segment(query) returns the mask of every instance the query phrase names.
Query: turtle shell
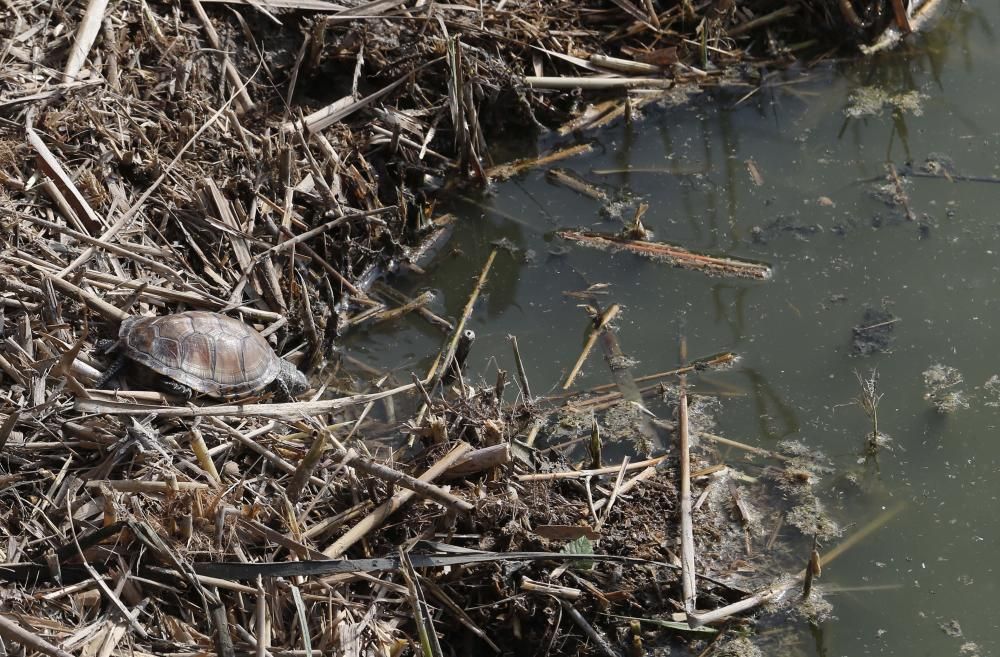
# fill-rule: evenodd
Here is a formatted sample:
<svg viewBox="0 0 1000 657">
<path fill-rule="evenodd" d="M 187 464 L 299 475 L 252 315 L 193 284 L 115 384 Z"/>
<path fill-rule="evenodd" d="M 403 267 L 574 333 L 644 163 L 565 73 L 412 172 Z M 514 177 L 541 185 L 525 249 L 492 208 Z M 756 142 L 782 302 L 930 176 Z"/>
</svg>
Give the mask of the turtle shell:
<svg viewBox="0 0 1000 657">
<path fill-rule="evenodd" d="M 276 378 L 280 370 L 279 358 L 263 337 L 254 329 L 241 321 L 218 313 L 191 311 L 156 317 L 140 317 L 125 319 L 120 327 L 119 336 L 127 357 L 200 393 L 216 397 L 231 397 L 247 395 L 261 390 Z"/>
</svg>

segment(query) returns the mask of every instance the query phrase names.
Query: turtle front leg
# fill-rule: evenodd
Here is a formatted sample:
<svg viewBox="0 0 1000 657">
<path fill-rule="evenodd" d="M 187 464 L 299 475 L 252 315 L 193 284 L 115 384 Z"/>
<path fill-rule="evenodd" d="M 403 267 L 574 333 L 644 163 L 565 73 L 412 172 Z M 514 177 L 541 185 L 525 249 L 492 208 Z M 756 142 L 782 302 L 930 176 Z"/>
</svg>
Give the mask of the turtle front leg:
<svg viewBox="0 0 1000 657">
<path fill-rule="evenodd" d="M 287 383 L 280 375 L 273 383 L 274 395 L 277 401 L 282 402 L 291 402 L 293 399 Z"/>
<path fill-rule="evenodd" d="M 187 401 L 189 401 L 193 395 L 193 391 L 190 387 L 168 378 L 165 378 L 159 382 L 159 386 L 166 392 L 180 397 Z"/>
<path fill-rule="evenodd" d="M 122 354 L 117 357 L 106 369 L 103 375 L 96 381 L 94 385 L 96 389 L 104 389 L 109 381 L 122 371 L 126 363 L 126 357 Z"/>
</svg>

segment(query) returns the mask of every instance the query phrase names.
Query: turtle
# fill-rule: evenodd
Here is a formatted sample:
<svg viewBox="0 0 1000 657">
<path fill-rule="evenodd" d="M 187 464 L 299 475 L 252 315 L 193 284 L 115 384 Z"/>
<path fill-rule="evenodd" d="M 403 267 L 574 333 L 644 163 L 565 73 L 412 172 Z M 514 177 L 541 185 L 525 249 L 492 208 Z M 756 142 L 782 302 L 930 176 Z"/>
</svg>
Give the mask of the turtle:
<svg viewBox="0 0 1000 657">
<path fill-rule="evenodd" d="M 289 400 L 308 389 L 308 380 L 293 364 L 278 356 L 260 333 L 240 320 L 216 312 L 188 311 L 153 317 L 141 316 L 125 318 L 120 325 L 118 340 L 105 347 L 106 352 L 117 351 L 119 355 L 98 382 L 96 387 L 101 388 L 129 363 L 139 365 L 139 374 L 150 380 L 157 387 L 190 400 L 194 392 L 217 398 L 241 397 L 272 389 L 281 400 Z"/>
</svg>

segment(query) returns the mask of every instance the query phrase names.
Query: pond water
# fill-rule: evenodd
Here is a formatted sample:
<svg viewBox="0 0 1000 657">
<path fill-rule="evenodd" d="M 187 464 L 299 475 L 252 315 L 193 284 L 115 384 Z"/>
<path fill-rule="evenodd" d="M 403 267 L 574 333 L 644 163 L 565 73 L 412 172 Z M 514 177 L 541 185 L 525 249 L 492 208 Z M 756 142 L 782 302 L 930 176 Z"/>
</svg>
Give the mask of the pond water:
<svg viewBox="0 0 1000 657">
<path fill-rule="evenodd" d="M 803 624 L 799 655 L 1000 655 L 1000 618 L 993 611 L 1000 596 L 1000 578 L 992 561 L 1000 543 L 1000 405 L 1000 396 L 987 382 L 1000 371 L 993 321 L 1000 321 L 1000 183 L 1000 131 L 1000 65 L 993 32 L 1000 24 L 1000 3 L 991 1 L 953 6 L 946 17 L 908 47 L 865 61 L 777 75 L 746 99 L 747 88 L 714 94 L 678 108 L 646 108 L 642 121 L 617 123 L 596 134 L 542 138 L 538 151 L 582 141 L 594 142 L 595 152 L 558 165 L 629 200 L 627 218 L 640 200 L 650 205 L 644 221 L 656 238 L 695 249 L 765 260 L 775 265 L 773 280 L 761 282 L 711 278 L 626 254 L 614 254 L 563 243 L 552 232 L 565 226 L 615 232 L 622 224 L 608 217 L 601 204 L 546 181 L 544 170 L 529 172 L 475 199 L 458 200 L 451 209 L 460 218 L 454 239 L 426 278 L 411 282 L 410 292 L 429 287 L 438 291 L 437 311 L 457 317 L 494 241 L 507 240 L 520 251 L 500 254 L 469 326 L 479 335 L 467 368 L 470 376 L 493 382 L 497 365 L 513 373 L 507 334 L 516 334 L 534 394 L 554 391 L 579 354 L 588 326 L 579 300 L 564 294 L 599 282 L 608 285 L 604 304 L 619 303 L 618 336 L 624 351 L 638 360 L 636 374 L 658 372 L 677 365 L 677 335 L 685 333 L 691 357 L 732 350 L 742 357 L 734 368 L 693 381 L 701 389 L 739 392 L 725 401 L 717 433 L 766 448 L 791 437 L 828 456 L 837 470 L 821 493 L 840 523 L 860 525 L 902 502 L 902 512 L 823 570 L 822 585 L 847 589 L 831 598 L 837 618 L 810 632 Z M 353 338 L 346 350 L 374 365 L 402 373 L 425 372 L 443 338 L 415 317 Z M 870 423 L 854 401 L 860 393 L 857 376 L 877 369 L 880 389 L 879 427 L 891 440 L 879 457 L 880 471 L 852 481 Z M 915 221 L 883 195 L 887 163 L 918 169 L 928 160 L 979 181 L 903 177 Z M 942 415 L 925 398 L 924 372 L 936 364 L 956 368 L 967 407 Z M 852 328 L 866 323 L 866 308 L 883 309 L 896 318 L 887 350 L 868 355 L 852 353 Z M 598 347 L 576 385 L 583 388 L 612 380 Z M 875 88 L 896 100 L 874 113 L 851 113 Z M 763 183 L 752 178 L 746 161 L 752 161 Z"/>
</svg>

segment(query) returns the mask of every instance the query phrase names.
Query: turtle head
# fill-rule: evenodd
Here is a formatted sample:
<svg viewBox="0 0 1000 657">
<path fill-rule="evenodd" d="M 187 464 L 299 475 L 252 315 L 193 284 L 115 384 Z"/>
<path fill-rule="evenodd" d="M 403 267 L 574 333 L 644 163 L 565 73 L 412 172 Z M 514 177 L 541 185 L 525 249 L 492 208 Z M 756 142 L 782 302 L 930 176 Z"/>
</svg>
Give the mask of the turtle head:
<svg viewBox="0 0 1000 657">
<path fill-rule="evenodd" d="M 310 386 L 307 377 L 291 363 L 283 359 L 280 359 L 280 368 L 277 379 L 283 393 L 287 392 L 289 399 L 294 398 L 308 390 Z"/>
</svg>

